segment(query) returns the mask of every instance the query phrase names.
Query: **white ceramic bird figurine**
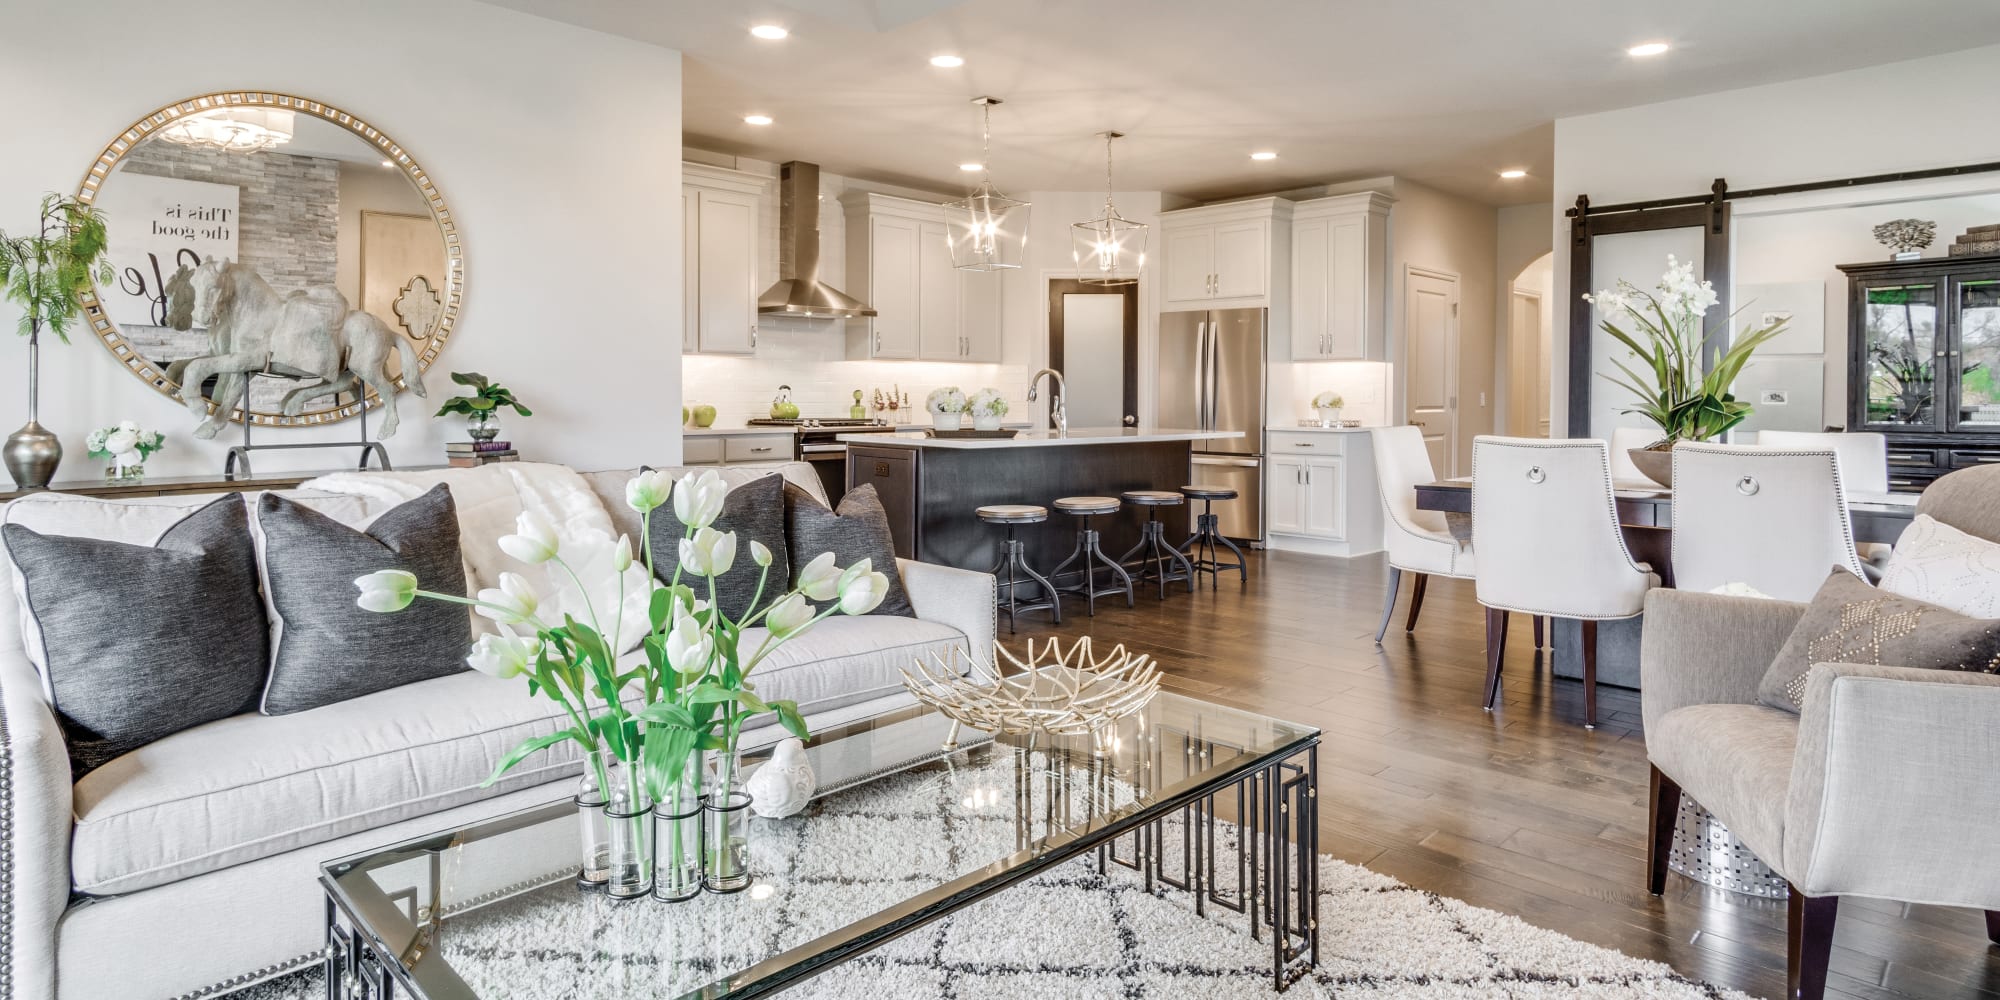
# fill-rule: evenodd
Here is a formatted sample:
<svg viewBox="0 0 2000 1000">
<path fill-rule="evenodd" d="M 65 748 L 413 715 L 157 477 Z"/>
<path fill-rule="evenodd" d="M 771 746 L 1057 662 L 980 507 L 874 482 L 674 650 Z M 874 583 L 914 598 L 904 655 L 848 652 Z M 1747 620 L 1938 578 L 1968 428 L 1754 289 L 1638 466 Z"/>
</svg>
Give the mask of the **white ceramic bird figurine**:
<svg viewBox="0 0 2000 1000">
<path fill-rule="evenodd" d="M 771 759 L 757 769 L 746 781 L 745 787 L 752 797 L 751 809 L 757 816 L 769 819 L 785 818 L 797 814 L 805 808 L 817 787 L 816 778 L 804 751 L 803 742 L 796 738 L 786 738 L 777 744 Z"/>
</svg>

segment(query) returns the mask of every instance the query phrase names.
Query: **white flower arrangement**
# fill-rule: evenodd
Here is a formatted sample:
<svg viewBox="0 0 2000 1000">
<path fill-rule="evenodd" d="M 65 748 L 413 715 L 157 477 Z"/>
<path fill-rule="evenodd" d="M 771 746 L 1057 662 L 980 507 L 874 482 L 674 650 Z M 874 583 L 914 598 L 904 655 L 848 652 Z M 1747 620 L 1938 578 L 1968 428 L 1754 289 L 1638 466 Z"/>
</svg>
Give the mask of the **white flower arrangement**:
<svg viewBox="0 0 2000 1000">
<path fill-rule="evenodd" d="M 1336 409 L 1344 407 L 1344 399 L 1340 394 L 1330 391 L 1325 391 L 1316 395 L 1312 401 L 1312 406 L 1316 409 Z"/>
<path fill-rule="evenodd" d="M 965 412 L 968 401 L 963 391 L 955 386 L 946 386 L 931 391 L 927 397 L 926 408 L 931 414 L 957 414 Z"/>
<path fill-rule="evenodd" d="M 1010 408 L 1006 399 L 998 390 L 990 387 L 979 390 L 971 399 L 970 410 L 975 416 L 1002 417 L 1008 413 Z"/>
<path fill-rule="evenodd" d="M 115 426 L 91 431 L 86 438 L 86 448 L 90 457 L 111 459 L 121 467 L 142 464 L 149 455 L 161 449 L 164 443 L 164 435 L 156 431 L 146 431 L 128 419 Z"/>
</svg>

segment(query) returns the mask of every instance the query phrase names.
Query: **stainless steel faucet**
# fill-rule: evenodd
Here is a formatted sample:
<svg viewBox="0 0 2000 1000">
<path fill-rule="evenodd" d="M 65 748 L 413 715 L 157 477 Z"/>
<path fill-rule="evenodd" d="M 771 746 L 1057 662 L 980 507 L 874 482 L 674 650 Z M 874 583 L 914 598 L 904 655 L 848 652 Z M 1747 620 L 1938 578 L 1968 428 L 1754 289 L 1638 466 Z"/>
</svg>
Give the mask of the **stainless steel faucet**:
<svg viewBox="0 0 2000 1000">
<path fill-rule="evenodd" d="M 1038 400 L 1037 388 L 1044 375 L 1051 377 L 1055 381 L 1056 394 L 1051 403 L 1051 422 L 1057 437 L 1067 439 L 1067 420 L 1065 403 L 1067 395 L 1066 384 L 1061 373 L 1051 368 L 1045 368 L 1038 371 L 1032 376 L 1026 395 L 1027 401 L 1032 402 Z"/>
</svg>

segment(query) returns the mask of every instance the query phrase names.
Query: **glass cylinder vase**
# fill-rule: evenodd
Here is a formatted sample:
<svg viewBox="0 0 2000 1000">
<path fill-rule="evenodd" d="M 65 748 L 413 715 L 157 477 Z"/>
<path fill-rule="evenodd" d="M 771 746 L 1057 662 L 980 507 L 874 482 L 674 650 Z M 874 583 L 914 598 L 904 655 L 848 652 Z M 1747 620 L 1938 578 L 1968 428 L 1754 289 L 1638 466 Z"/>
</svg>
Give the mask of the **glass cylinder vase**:
<svg viewBox="0 0 2000 1000">
<path fill-rule="evenodd" d="M 686 901 L 699 894 L 703 887 L 703 827 L 704 813 L 702 799 L 691 780 L 676 786 L 653 808 L 655 862 L 654 899 L 666 902 Z"/>
<path fill-rule="evenodd" d="M 640 780 L 637 768 L 623 761 L 614 760 L 608 767 L 604 814 L 608 830 L 607 847 L 608 855 L 606 893 L 616 899 L 638 898 L 652 891 L 654 875 L 652 834 L 653 808 Z"/>
<path fill-rule="evenodd" d="M 608 753 L 601 749 L 588 752 L 585 756 L 583 776 L 579 780 L 573 800 L 579 813 L 580 865 L 577 880 L 580 887 L 593 891 L 603 889 L 609 878 L 609 833 L 605 814 Z"/>
<path fill-rule="evenodd" d="M 751 796 L 746 792 L 720 786 L 703 798 L 703 831 L 704 887 L 711 893 L 733 893 L 747 888 L 751 879 L 749 867 L 750 804 Z"/>
</svg>

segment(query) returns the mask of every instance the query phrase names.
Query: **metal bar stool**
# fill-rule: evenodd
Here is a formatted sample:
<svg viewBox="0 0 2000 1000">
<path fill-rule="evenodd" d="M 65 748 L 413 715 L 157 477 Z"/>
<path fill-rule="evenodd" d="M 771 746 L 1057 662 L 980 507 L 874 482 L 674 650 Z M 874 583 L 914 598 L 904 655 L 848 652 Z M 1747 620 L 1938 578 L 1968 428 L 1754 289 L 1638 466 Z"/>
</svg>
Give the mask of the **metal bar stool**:
<svg viewBox="0 0 2000 1000">
<path fill-rule="evenodd" d="M 1219 531 L 1219 517 L 1212 512 L 1212 502 L 1238 499 L 1239 493 L 1234 488 L 1188 485 L 1180 488 L 1180 493 L 1189 499 L 1202 501 L 1203 507 L 1197 518 L 1197 528 L 1178 548 L 1189 555 L 1194 573 L 1210 573 L 1212 590 L 1218 586 L 1220 572 L 1233 570 L 1238 573 L 1241 586 L 1247 589 L 1247 569 L 1244 554 L 1229 538 Z M 1222 563 L 1217 560 L 1222 547 L 1234 553 L 1234 563 Z"/>
<path fill-rule="evenodd" d="M 1054 510 L 1081 518 L 1076 546 L 1070 555 L 1048 575 L 1058 579 L 1072 563 L 1081 561 L 1082 583 L 1060 588 L 1060 592 L 1077 594 L 1086 597 L 1088 615 L 1094 617 L 1095 597 L 1122 592 L 1127 598 L 1129 608 L 1135 604 L 1131 577 L 1120 564 L 1111 560 L 1101 549 L 1101 534 L 1092 527 L 1091 516 L 1117 513 L 1123 505 L 1117 497 L 1078 496 L 1056 499 L 1053 504 Z M 1120 584 L 1099 588 L 1096 581 L 1098 568 L 1093 562 L 1102 564 Z"/>
<path fill-rule="evenodd" d="M 1124 503 L 1148 509 L 1148 519 L 1142 526 L 1142 536 L 1139 542 L 1117 560 L 1122 564 L 1130 564 L 1137 555 L 1139 559 L 1138 573 L 1134 576 L 1135 585 L 1151 577 L 1158 580 L 1162 601 L 1166 596 L 1168 582 L 1186 581 L 1191 594 L 1194 590 L 1195 571 L 1192 564 L 1180 550 L 1165 541 L 1164 524 L 1158 517 L 1160 508 L 1182 506 L 1186 498 L 1176 491 L 1131 490 L 1121 494 Z"/>
<path fill-rule="evenodd" d="M 1045 609 L 1052 610 L 1054 624 L 1061 624 L 1059 601 L 1052 583 L 1028 565 L 1024 557 L 1024 544 L 1016 537 L 1015 526 L 1040 523 L 1047 521 L 1048 509 L 1042 506 L 1002 504 L 982 506 L 975 513 L 982 522 L 1004 526 L 1006 534 L 1002 544 L 1002 555 L 993 572 L 996 577 L 996 608 L 1005 611 L 1009 618 L 1010 635 L 1016 631 L 1015 624 L 1018 613 Z M 1017 604 L 1016 591 L 1021 574 L 1042 588 L 1044 599 L 1031 603 Z M 999 596 L 997 588 L 1003 584 L 998 579 L 1005 570 L 1004 597 Z"/>
</svg>

